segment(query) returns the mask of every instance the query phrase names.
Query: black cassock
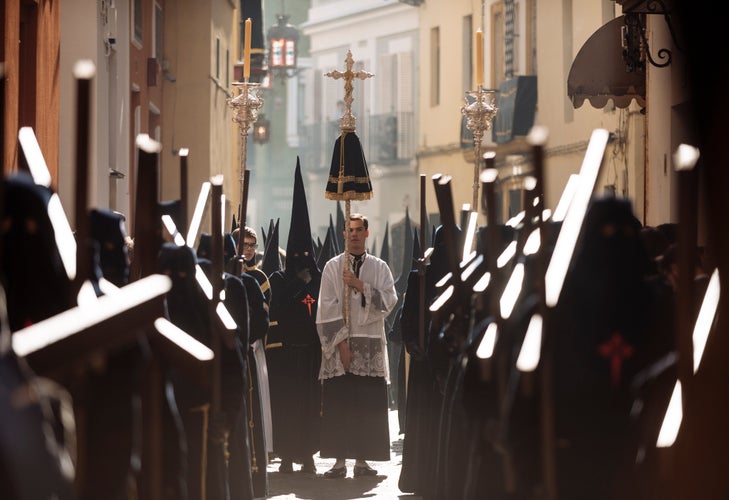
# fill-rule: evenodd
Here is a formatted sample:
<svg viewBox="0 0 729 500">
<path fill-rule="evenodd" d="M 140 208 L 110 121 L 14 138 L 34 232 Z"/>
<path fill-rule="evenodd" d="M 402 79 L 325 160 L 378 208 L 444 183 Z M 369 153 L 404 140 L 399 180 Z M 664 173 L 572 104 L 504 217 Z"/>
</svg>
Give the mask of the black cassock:
<svg viewBox="0 0 729 500">
<path fill-rule="evenodd" d="M 203 387 L 177 373 L 172 375 L 186 437 L 188 455 L 187 468 L 187 483 L 189 498 L 228 498 L 229 486 L 233 487 L 230 492 L 241 498 L 253 498 L 250 476 L 250 468 L 246 469 L 247 454 L 243 444 L 247 442 L 246 436 L 241 434 L 241 415 L 247 413 L 244 397 L 245 366 L 242 349 L 246 339 L 246 325 L 239 327 L 245 320 L 245 289 L 237 278 L 227 275 L 225 279 L 226 307 L 239 325 L 234 349 L 221 345 L 221 413 L 215 416 L 210 407 L 211 395 L 209 388 Z M 172 287 L 166 298 L 169 317 L 173 323 L 205 345 L 212 346 L 212 337 L 209 302 L 194 279 L 197 259 L 192 248 L 165 243 L 158 258 L 158 269 L 171 277 Z M 233 436 L 234 441 L 230 451 L 230 463 L 240 465 L 242 469 L 233 471 L 234 481 L 229 482 L 225 456 L 225 434 Z M 200 261 L 202 267 L 207 263 Z"/>
<path fill-rule="evenodd" d="M 239 264 L 236 254 L 235 241 L 231 233 L 224 233 L 223 238 L 223 256 L 227 273 L 227 278 L 240 280 L 244 288 L 245 301 L 243 303 L 246 310 L 241 311 L 239 325 L 246 324 L 246 332 L 241 349 L 243 357 L 244 379 L 243 393 L 246 401 L 245 418 L 247 445 L 250 453 L 247 462 L 250 466 L 254 497 L 264 497 L 268 495 L 267 459 L 266 432 L 261 390 L 259 382 L 259 369 L 252 345 L 256 341 L 264 339 L 269 326 L 268 303 L 270 297 L 267 278 L 263 272 L 254 267 L 242 265 L 243 271 L 239 273 Z M 211 252 L 211 234 L 202 233 L 196 254 L 202 263 L 207 262 Z M 236 469 L 240 464 L 230 463 L 231 481 L 241 481 L 234 475 L 239 473 Z M 232 444 L 240 445 L 239 436 L 233 436 L 238 441 Z M 248 468 L 239 474 L 248 475 Z M 242 431 L 238 430 L 234 434 L 241 435 Z M 226 305 L 229 302 L 226 295 Z"/>
<path fill-rule="evenodd" d="M 263 404 L 257 359 L 253 352 L 252 344 L 260 339 L 263 344 L 269 327 L 269 307 L 256 277 L 244 272 L 240 276 L 246 290 L 248 305 L 249 327 L 249 344 L 246 357 L 247 363 L 247 394 L 246 399 L 248 406 L 248 424 L 250 429 L 251 461 L 254 494 L 255 498 L 268 496 L 267 456 L 269 451 L 266 445 L 266 433 Z"/>
<path fill-rule="evenodd" d="M 318 377 L 321 361 L 321 347 L 316 327 L 317 302 L 321 280 L 320 274 L 312 259 L 310 272 L 297 275 L 298 267 L 291 256 L 287 256 L 287 271 L 276 271 L 270 278 L 272 294 L 271 309 L 271 324 L 266 343 L 266 357 L 268 366 L 273 420 L 274 451 L 283 459 L 308 462 L 319 449 L 319 421 L 321 389 Z"/>
<path fill-rule="evenodd" d="M 410 272 L 400 320 L 403 343 L 410 356 L 403 450 L 402 467 L 398 485 L 402 492 L 414 492 L 427 498 L 433 493 L 435 485 L 436 455 L 438 448 L 438 433 L 441 408 L 443 401 L 443 383 L 448 370 L 448 359 L 437 337 L 438 332 L 431 329 L 430 321 L 426 320 L 425 350 L 421 349 L 419 342 L 419 321 L 420 315 L 430 318 L 427 308 L 439 292 L 435 285 L 447 272 L 442 229 L 438 227 L 434 240 L 434 250 L 426 270 L 425 281 L 425 311 L 420 311 L 419 296 L 420 278 L 417 270 Z"/>
</svg>

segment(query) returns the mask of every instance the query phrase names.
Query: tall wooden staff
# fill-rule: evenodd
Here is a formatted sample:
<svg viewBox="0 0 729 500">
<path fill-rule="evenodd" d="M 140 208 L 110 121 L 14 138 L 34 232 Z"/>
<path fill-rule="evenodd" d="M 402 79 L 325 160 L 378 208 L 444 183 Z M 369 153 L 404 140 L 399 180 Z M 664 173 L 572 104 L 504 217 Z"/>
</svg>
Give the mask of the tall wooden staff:
<svg viewBox="0 0 729 500">
<path fill-rule="evenodd" d="M 425 343 L 426 315 L 425 311 L 426 303 L 426 250 L 427 244 L 425 234 L 426 229 L 427 213 L 425 196 L 426 180 L 425 174 L 420 174 L 420 236 L 421 240 L 420 251 L 420 255 L 417 263 L 417 267 L 419 280 L 419 312 L 418 335 L 421 352 L 425 354 Z"/>
<path fill-rule="evenodd" d="M 246 169 L 247 153 L 247 139 L 249 127 L 258 120 L 258 111 L 262 108 L 264 101 L 260 95 L 260 83 L 249 83 L 251 65 L 250 61 L 251 53 L 251 19 L 247 19 L 245 23 L 244 44 L 244 82 L 236 82 L 232 84 L 240 89 L 239 95 L 228 100 L 228 104 L 234 111 L 233 121 L 237 123 L 239 127 L 240 150 L 239 173 L 240 204 L 239 223 L 241 228 L 245 227 L 246 221 L 246 211 L 250 171 Z M 236 252 L 239 262 L 242 258 L 244 238 L 241 233 L 238 239 Z"/>
<path fill-rule="evenodd" d="M 178 229 L 180 233 L 184 235 L 187 234 L 188 224 L 188 195 L 189 191 L 188 186 L 188 160 L 189 148 L 180 148 L 178 155 L 180 159 L 180 218 L 179 222 L 180 226 Z"/>
<path fill-rule="evenodd" d="M 211 324 L 215 320 L 216 307 L 220 301 L 221 292 L 224 288 L 223 277 L 223 246 L 222 201 L 222 176 L 217 176 L 211 180 L 212 195 L 211 200 L 211 262 L 212 274 L 211 278 L 212 292 L 212 299 L 209 303 Z M 221 352 L 222 348 L 220 333 L 214 331 L 211 337 L 214 356 L 213 361 L 213 370 L 211 404 L 214 417 L 218 417 L 221 410 Z"/>
<path fill-rule="evenodd" d="M 358 137 L 355 132 L 355 118 L 352 114 L 351 110 L 353 87 L 353 81 L 356 77 L 362 80 L 373 77 L 372 73 L 361 70 L 353 72 L 354 61 L 350 50 L 345 57 L 346 70 L 342 71 L 334 70 L 324 75 L 336 79 L 343 79 L 345 83 L 345 95 L 344 100 L 346 108 L 340 123 L 341 135 L 336 140 L 327 184 L 325 192 L 325 198 L 330 200 L 345 201 L 345 231 L 349 230 L 350 204 L 351 200 L 367 200 L 372 198 L 373 194 L 364 154 Z M 351 290 L 347 287 L 345 293 L 343 308 L 343 316 L 345 325 L 349 325 L 349 298 Z M 344 253 L 345 263 L 349 263 L 349 244 L 348 237 L 344 238 Z"/>
<path fill-rule="evenodd" d="M 74 290 L 77 294 L 85 280 L 89 279 L 91 272 L 91 261 L 89 245 L 90 227 L 88 212 L 89 168 L 89 144 L 91 112 L 91 100 L 90 96 L 92 79 L 96 72 L 95 66 L 91 61 L 83 60 L 77 62 L 74 68 L 74 75 L 77 87 L 76 118 L 76 137 L 75 141 L 76 171 L 75 216 L 77 235 L 77 272 L 74 281 Z"/>
<path fill-rule="evenodd" d="M 490 129 L 493 120 L 497 111 L 495 104 L 495 94 L 494 90 L 488 90 L 483 87 L 483 53 L 482 30 L 478 29 L 476 33 L 475 45 L 476 89 L 467 91 L 464 104 L 461 108 L 461 113 L 466 119 L 466 127 L 473 133 L 474 149 L 473 195 L 472 210 L 478 211 L 478 194 L 481 158 L 481 146 L 484 133 Z"/>
</svg>

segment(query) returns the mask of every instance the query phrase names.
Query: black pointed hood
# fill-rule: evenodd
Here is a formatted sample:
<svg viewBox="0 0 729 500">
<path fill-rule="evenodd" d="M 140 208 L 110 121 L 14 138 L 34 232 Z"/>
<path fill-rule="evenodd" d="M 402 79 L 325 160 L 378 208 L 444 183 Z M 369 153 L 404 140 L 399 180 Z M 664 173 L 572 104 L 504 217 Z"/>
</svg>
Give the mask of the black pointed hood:
<svg viewBox="0 0 729 500">
<path fill-rule="evenodd" d="M 332 242 L 331 240 L 331 245 L 335 252 L 334 256 L 337 255 L 343 251 L 343 248 L 339 247 L 339 240 L 336 226 L 334 224 L 333 219 L 331 213 L 329 215 L 329 226 L 327 232 L 331 234 Z"/>
<path fill-rule="evenodd" d="M 286 256 L 285 273 L 296 273 L 298 269 L 309 268 L 312 273 L 319 273 L 312 241 L 311 229 L 306 197 L 299 159 L 298 156 L 295 172 L 291 219 L 286 250 Z"/>
<path fill-rule="evenodd" d="M 407 287 L 408 276 L 412 267 L 413 243 L 413 231 L 408 209 L 406 206 L 406 211 L 404 224 L 403 241 L 401 260 L 400 273 L 396 281 L 395 286 L 396 289 L 400 294 L 404 292 Z"/>
<path fill-rule="evenodd" d="M 390 259 L 389 236 L 389 221 L 386 223 L 383 241 L 379 257 L 389 265 L 390 265 Z"/>
<path fill-rule="evenodd" d="M 274 224 L 273 219 L 271 219 L 271 225 L 266 242 L 263 260 L 261 265 L 261 269 L 267 276 L 271 276 L 275 272 L 282 270 L 282 264 L 279 249 L 279 220 L 278 218 Z"/>
<path fill-rule="evenodd" d="M 182 209 L 181 200 L 177 199 L 178 200 L 172 200 L 162 201 L 158 203 L 159 216 L 168 215 L 171 217 L 176 227 L 181 231 L 186 227 L 186 221 L 182 221 Z"/>
<path fill-rule="evenodd" d="M 235 214 L 233 214 L 232 217 L 231 229 L 230 232 L 233 233 L 237 228 L 238 230 L 238 224 L 237 226 Z"/>
<path fill-rule="evenodd" d="M 267 232 L 262 226 L 261 229 L 263 248 L 265 249 L 267 245 L 268 239 L 273 232 L 275 227 L 278 223 L 279 219 L 274 220 L 272 217 L 269 221 L 269 226 Z"/>
<path fill-rule="evenodd" d="M 92 209 L 89 213 L 91 238 L 98 244 L 97 249 L 99 256 L 99 264 L 103 277 L 118 287 L 121 287 L 129 283 L 130 262 L 126 237 L 125 217 L 121 214 L 107 209 Z"/>
<path fill-rule="evenodd" d="M 330 224 L 328 228 L 327 233 L 320 252 L 317 256 L 317 265 L 322 270 L 326 262 L 340 253 L 336 246 L 336 238 L 335 231 L 330 215 Z"/>
<path fill-rule="evenodd" d="M 196 256 L 200 259 L 206 259 L 212 261 L 214 256 L 212 254 L 212 234 L 205 232 L 201 233 L 196 253 Z M 224 265 L 236 257 L 236 245 L 232 233 L 224 233 L 222 239 L 223 261 Z"/>
<path fill-rule="evenodd" d="M 417 270 L 417 265 L 416 261 L 420 258 L 420 241 L 419 234 L 417 229 L 415 229 L 413 238 L 412 255 L 411 266 L 411 270 Z"/>
<path fill-rule="evenodd" d="M 344 251 L 345 245 L 344 238 L 345 222 L 344 218 L 345 218 L 340 202 L 337 202 L 336 226 L 336 230 L 335 235 L 336 235 L 337 247 L 340 253 Z"/>
<path fill-rule="evenodd" d="M 49 216 L 48 206 L 54 192 L 49 188 L 36 184 L 27 172 L 19 171 L 4 179 L 3 213 L 5 226 L 2 241 L 2 259 L 0 268 L 5 279 L 8 320 L 10 329 L 14 331 L 55 315 L 75 305 L 70 282 L 65 270 L 55 236 L 55 232 Z"/>
</svg>

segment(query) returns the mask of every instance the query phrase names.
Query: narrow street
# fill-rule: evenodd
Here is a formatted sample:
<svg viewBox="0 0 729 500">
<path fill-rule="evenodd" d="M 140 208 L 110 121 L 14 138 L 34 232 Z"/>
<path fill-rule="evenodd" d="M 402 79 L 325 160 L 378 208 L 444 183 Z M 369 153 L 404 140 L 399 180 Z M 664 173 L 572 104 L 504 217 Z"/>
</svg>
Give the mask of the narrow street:
<svg viewBox="0 0 729 500">
<path fill-rule="evenodd" d="M 403 498 L 418 500 L 422 497 L 401 493 L 397 486 L 401 469 L 403 436 L 398 434 L 398 422 L 397 411 L 390 411 L 391 460 L 387 462 L 369 462 L 370 466 L 378 471 L 378 476 L 352 478 L 353 460 L 347 462 L 347 477 L 343 479 L 325 479 L 322 475 L 334 465 L 334 459 L 323 459 L 316 454 L 314 458 L 317 471 L 316 475 L 298 472 L 300 465 L 294 464 L 295 472 L 286 474 L 278 472 L 280 460 L 275 459 L 268 465 L 269 479 L 269 499 L 278 500 L 291 499 L 331 500 L 381 499 L 394 499 Z"/>
</svg>

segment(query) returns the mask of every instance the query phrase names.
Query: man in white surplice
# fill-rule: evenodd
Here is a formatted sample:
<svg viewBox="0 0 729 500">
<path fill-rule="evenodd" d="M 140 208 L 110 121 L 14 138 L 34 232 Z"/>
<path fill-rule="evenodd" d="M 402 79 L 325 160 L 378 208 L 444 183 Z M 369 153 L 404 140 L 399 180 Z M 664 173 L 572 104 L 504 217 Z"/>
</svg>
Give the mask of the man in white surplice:
<svg viewBox="0 0 729 500">
<path fill-rule="evenodd" d="M 322 427 L 320 457 L 335 458 L 337 463 L 323 475 L 330 479 L 346 478 L 346 459 L 356 459 L 353 476 L 372 476 L 378 473 L 367 464 L 366 460 L 388 461 L 390 457 L 387 385 L 389 378 L 384 321 L 398 300 L 392 275 L 385 261 L 366 253 L 366 240 L 369 235 L 367 218 L 360 214 L 351 214 L 345 237 L 349 239 L 349 262 L 345 263 L 345 254 L 340 254 L 327 262 L 322 273 L 317 319 L 317 327 L 322 346 L 322 361 L 319 378 L 322 382 Z M 348 327 L 343 314 L 343 301 L 349 296 Z"/>
</svg>

